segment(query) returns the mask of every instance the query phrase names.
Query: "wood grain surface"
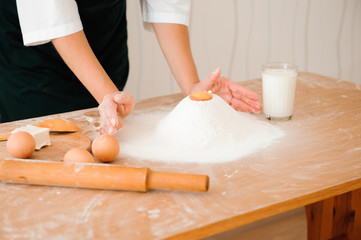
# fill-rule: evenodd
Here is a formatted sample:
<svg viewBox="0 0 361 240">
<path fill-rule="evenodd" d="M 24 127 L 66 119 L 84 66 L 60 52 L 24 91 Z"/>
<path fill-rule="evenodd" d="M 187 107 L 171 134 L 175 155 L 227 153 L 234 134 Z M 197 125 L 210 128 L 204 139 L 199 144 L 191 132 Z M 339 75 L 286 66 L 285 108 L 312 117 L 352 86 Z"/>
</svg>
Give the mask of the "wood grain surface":
<svg viewBox="0 0 361 240">
<path fill-rule="evenodd" d="M 80 132 L 76 132 L 72 133 L 51 133 L 50 136 L 51 146 L 46 146 L 40 149 L 35 151 L 29 159 L 50 160 L 57 161 L 61 161 L 67 151 L 73 148 L 78 147 L 90 150 L 91 144 L 91 140 L 85 135 Z M 6 146 L 7 141 L 1 141 L 0 146 L 1 158 L 13 158 L 7 151 Z"/>
<path fill-rule="evenodd" d="M 210 176 L 210 190 L 206 193 L 199 193 L 176 191 L 151 191 L 147 193 L 139 193 L 122 191 L 88 190 L 71 188 L 30 186 L 0 183 L 0 238 L 47 239 L 51 238 L 76 239 L 191 239 L 200 238 L 223 232 L 241 225 L 314 203 L 361 188 L 361 93 L 360 86 L 347 82 L 309 73 L 299 73 L 297 84 L 294 115 L 291 121 L 283 122 L 268 122 L 280 128 L 287 134 L 268 147 L 235 161 L 219 164 L 215 163 L 183 164 L 153 162 L 119 156 L 113 164 L 136 167 L 147 167 L 154 171 L 204 174 Z M 98 135 L 99 125 L 99 118 L 96 108 L 56 115 L 73 120 L 91 140 Z M 134 114 L 140 114 L 173 107 L 183 98 L 180 94 L 138 101 Z M 258 79 L 242 84 L 261 94 L 261 81 Z M 11 123 L 1 124 L 1 130 L 40 120 L 40 118 Z M 254 114 L 259 120 L 266 121 L 262 114 Z M 0 157 L 4 158 L 7 152 L 1 152 Z"/>
<path fill-rule="evenodd" d="M 308 227 L 308 240 L 331 239 L 345 239 L 356 240 L 361 239 L 361 188 L 356 190 L 352 191 L 323 200 L 306 206 L 306 210 Z"/>
</svg>

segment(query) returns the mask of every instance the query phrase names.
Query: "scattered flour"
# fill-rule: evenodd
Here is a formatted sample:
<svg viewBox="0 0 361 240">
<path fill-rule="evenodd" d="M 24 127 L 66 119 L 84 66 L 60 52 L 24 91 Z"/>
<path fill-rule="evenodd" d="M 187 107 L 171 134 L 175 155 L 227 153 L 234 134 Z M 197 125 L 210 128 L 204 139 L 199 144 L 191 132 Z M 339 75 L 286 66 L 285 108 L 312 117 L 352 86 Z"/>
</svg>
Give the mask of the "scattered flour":
<svg viewBox="0 0 361 240">
<path fill-rule="evenodd" d="M 123 127 L 119 132 L 117 137 L 120 145 L 120 157 L 129 156 L 144 160 L 168 162 L 185 162 L 208 163 L 212 162 L 220 163 L 235 160 L 268 146 L 275 139 L 284 136 L 284 132 L 277 127 L 271 125 L 266 122 L 258 120 L 250 114 L 237 112 L 222 99 L 218 96 L 213 94 L 213 98 L 208 101 L 193 101 L 187 97 L 182 100 L 171 112 L 160 111 L 151 113 L 135 114 L 127 118 Z"/>
</svg>

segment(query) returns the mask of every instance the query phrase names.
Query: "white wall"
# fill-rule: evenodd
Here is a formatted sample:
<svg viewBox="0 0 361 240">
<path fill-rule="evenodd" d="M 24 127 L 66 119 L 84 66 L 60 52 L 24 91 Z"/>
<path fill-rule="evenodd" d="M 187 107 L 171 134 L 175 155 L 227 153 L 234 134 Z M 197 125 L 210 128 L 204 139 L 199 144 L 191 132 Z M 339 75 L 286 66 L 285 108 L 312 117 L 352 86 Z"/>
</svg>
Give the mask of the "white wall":
<svg viewBox="0 0 361 240">
<path fill-rule="evenodd" d="M 260 78 L 261 65 L 266 62 L 277 61 L 283 61 L 297 64 L 300 71 L 312 72 L 361 84 L 361 0 L 192 0 L 192 8 L 190 34 L 193 53 L 201 80 L 218 66 L 223 69 L 223 75 L 228 77 L 237 82 Z M 128 21 L 130 61 L 130 73 L 126 91 L 133 93 L 136 99 L 142 99 L 162 95 L 181 92 L 170 72 L 153 33 L 145 31 L 142 24 L 139 1 L 133 0 L 128 0 Z"/>
</svg>

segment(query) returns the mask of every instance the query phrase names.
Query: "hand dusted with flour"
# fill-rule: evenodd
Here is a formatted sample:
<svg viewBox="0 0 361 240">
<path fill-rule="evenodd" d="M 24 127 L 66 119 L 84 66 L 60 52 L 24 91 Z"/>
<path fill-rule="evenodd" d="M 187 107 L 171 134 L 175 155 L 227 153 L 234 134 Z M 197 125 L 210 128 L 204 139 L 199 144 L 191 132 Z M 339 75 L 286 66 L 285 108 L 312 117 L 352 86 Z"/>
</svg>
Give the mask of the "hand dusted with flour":
<svg viewBox="0 0 361 240">
<path fill-rule="evenodd" d="M 269 145 L 275 139 L 284 135 L 283 131 L 278 128 L 267 123 L 259 120 L 247 113 L 241 113 L 236 111 L 217 95 L 213 94 L 211 100 L 207 101 L 193 101 L 188 97 L 184 98 L 170 113 L 160 112 L 148 113 L 131 116 L 119 133 L 120 151 L 120 155 L 134 157 L 146 160 L 170 162 L 195 162 L 199 163 L 220 162 L 224 162 L 236 160 Z"/>
</svg>

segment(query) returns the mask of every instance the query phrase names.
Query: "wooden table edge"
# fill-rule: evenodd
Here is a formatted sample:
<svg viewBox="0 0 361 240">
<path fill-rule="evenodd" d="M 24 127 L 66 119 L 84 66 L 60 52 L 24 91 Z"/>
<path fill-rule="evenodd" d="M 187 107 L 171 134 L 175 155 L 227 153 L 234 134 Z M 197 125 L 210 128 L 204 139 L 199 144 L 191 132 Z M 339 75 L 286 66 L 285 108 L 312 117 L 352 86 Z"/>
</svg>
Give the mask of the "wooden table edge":
<svg viewBox="0 0 361 240">
<path fill-rule="evenodd" d="M 269 206 L 264 207 L 247 213 L 242 215 L 233 217 L 229 219 L 224 220 L 203 226 L 199 228 L 195 229 L 172 236 L 166 238 L 164 239 L 171 240 L 198 239 L 208 237 L 212 235 L 227 231 L 240 226 L 247 224 L 279 214 L 301 207 L 305 207 L 314 203 L 321 202 L 326 199 L 335 197 L 352 191 L 361 189 L 361 179 L 354 179 L 345 183 L 315 192 L 309 194 L 301 197 L 297 197 L 284 202 Z"/>
</svg>

